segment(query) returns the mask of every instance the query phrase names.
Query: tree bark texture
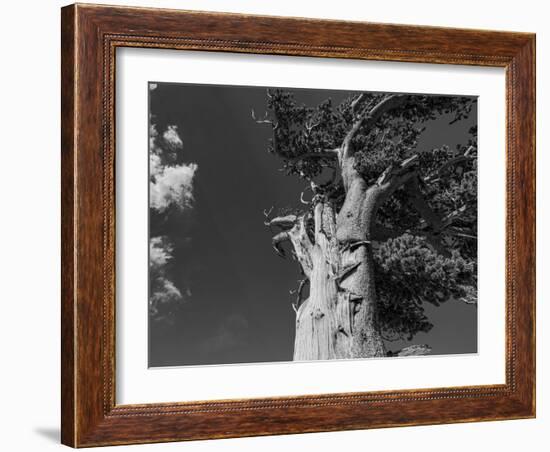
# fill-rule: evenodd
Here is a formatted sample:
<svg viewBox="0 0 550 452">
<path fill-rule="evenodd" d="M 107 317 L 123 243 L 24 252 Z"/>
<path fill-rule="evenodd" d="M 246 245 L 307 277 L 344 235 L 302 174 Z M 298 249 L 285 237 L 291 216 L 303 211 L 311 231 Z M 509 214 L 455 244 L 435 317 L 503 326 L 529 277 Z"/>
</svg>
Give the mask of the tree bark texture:
<svg viewBox="0 0 550 452">
<path fill-rule="evenodd" d="M 349 208 L 355 213 L 351 216 L 342 214 L 337 217 L 330 202 L 318 202 L 314 207 L 315 235 L 315 243 L 310 243 L 311 266 L 309 272 L 310 290 L 309 297 L 297 308 L 294 360 L 320 360 L 377 357 L 386 355 L 377 320 L 372 247 L 365 234 L 357 240 L 339 240 L 339 236 L 356 228 L 357 216 L 362 212 L 368 218 L 370 214 L 368 209 L 363 212 L 356 199 Z"/>
</svg>

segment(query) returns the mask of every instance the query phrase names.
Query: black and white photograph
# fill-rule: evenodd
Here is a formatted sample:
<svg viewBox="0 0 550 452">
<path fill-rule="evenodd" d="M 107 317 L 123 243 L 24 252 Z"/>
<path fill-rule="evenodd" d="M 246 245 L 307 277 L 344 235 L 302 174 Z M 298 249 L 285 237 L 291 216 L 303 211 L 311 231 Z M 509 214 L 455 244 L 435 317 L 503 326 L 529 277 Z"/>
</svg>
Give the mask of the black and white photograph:
<svg viewBox="0 0 550 452">
<path fill-rule="evenodd" d="M 211 85 L 149 82 L 149 367 L 304 361 L 477 353 L 477 98 L 473 96 Z"/>
</svg>

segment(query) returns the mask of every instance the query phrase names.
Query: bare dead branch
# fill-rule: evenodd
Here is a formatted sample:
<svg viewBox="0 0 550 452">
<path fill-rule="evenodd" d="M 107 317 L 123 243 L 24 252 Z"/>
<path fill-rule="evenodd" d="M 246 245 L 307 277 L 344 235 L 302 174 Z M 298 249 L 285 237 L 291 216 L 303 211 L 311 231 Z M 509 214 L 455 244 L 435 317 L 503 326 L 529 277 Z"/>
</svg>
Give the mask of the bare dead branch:
<svg viewBox="0 0 550 452">
<path fill-rule="evenodd" d="M 267 212 L 264 208 L 263 213 L 263 214 L 266 219 L 268 219 L 272 212 L 274 208 L 274 206 L 271 206 L 271 207 Z"/>
<path fill-rule="evenodd" d="M 251 109 L 251 114 L 252 118 L 256 123 L 261 124 L 269 124 L 273 126 L 274 127 L 276 127 L 275 123 L 272 120 L 268 119 L 268 113 L 266 112 L 265 111 L 264 118 L 259 119 L 257 118 L 256 117 L 254 109 Z"/>
<path fill-rule="evenodd" d="M 297 219 L 297 215 L 285 215 L 287 216 L 280 217 L 276 217 L 266 222 L 265 221 L 266 226 L 277 226 L 283 228 L 289 228 L 293 227 L 296 223 Z"/>
<path fill-rule="evenodd" d="M 288 241 L 292 245 L 291 252 L 293 258 L 300 264 L 302 273 L 309 278 L 312 268 L 311 254 L 313 245 L 307 233 L 306 226 L 306 215 L 296 216 L 298 215 L 288 215 L 269 219 L 269 212 L 264 211 L 264 215 L 268 219 L 263 223 L 270 228 L 277 227 L 281 229 L 272 239 L 272 245 L 277 254 L 283 258 L 287 257 L 283 247 L 284 242 Z"/>
<path fill-rule="evenodd" d="M 366 98 L 366 97 L 365 93 L 361 93 L 352 101 L 350 105 L 352 112 L 355 112 L 364 101 Z"/>
<path fill-rule="evenodd" d="M 305 190 L 301 192 L 300 196 L 300 200 L 302 204 L 308 205 L 312 202 L 310 201 L 306 201 L 304 198 L 304 194 Z"/>
<path fill-rule="evenodd" d="M 349 248 L 351 252 L 352 251 L 361 246 L 366 246 L 370 244 L 371 242 L 372 241 L 364 240 L 360 240 L 362 241 L 350 242 Z"/>
</svg>

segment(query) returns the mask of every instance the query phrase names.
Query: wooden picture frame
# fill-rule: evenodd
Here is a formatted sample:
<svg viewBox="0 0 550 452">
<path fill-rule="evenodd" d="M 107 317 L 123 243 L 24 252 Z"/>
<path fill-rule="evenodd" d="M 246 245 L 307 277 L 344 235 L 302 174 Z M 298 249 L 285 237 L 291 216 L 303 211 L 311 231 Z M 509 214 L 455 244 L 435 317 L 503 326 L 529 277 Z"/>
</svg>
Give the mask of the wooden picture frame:
<svg viewBox="0 0 550 452">
<path fill-rule="evenodd" d="M 75 447 L 157 442 L 463 422 L 528 418 L 535 417 L 535 38 L 534 34 L 287 18 L 76 4 L 62 8 L 62 382 L 62 443 Z M 115 400 L 115 102 L 115 50 L 119 47 L 135 47 L 304 56 L 501 67 L 506 69 L 506 384 L 498 385 L 425 389 L 199 402 L 181 402 L 141 405 L 116 405 Z"/>
</svg>

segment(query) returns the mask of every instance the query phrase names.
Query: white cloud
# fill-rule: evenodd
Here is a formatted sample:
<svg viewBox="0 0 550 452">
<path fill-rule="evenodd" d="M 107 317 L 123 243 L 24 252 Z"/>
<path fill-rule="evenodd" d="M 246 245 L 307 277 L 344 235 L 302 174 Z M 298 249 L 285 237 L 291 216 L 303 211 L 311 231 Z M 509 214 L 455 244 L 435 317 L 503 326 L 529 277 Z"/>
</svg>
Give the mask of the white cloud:
<svg viewBox="0 0 550 452">
<path fill-rule="evenodd" d="M 168 263 L 172 258 L 172 253 L 173 249 L 171 245 L 164 236 L 159 237 L 152 237 L 150 240 L 149 247 L 150 265 L 154 268 L 160 269 Z"/>
<path fill-rule="evenodd" d="M 180 302 L 183 300 L 180 290 L 175 286 L 173 282 L 163 277 L 158 277 L 155 282 L 156 290 L 152 293 L 151 298 L 151 302 L 154 307 L 155 305 L 156 311 L 161 310 L 163 306 Z"/>
<path fill-rule="evenodd" d="M 181 148 L 183 147 L 183 143 L 178 133 L 177 129 L 178 129 L 176 125 L 168 125 L 166 130 L 164 131 L 163 136 L 164 140 L 169 144 L 177 148 Z"/>
<path fill-rule="evenodd" d="M 159 86 L 155 83 L 149 83 L 149 88 L 152 92 L 154 90 Z"/>
<path fill-rule="evenodd" d="M 169 240 L 164 235 L 150 238 L 149 247 L 149 256 L 151 291 L 149 301 L 149 306 L 150 312 L 156 320 L 170 320 L 170 314 L 173 308 L 179 304 L 185 301 L 180 290 L 175 285 L 171 280 L 166 277 L 166 266 L 173 257 L 173 247 Z M 191 295 L 190 291 L 188 288 L 185 293 L 187 298 Z"/>
<path fill-rule="evenodd" d="M 172 203 L 181 208 L 190 207 L 194 201 L 193 192 L 193 180 L 198 166 L 194 163 L 170 166 L 162 166 L 160 159 L 156 154 L 151 154 L 151 160 L 150 169 L 152 180 L 150 184 L 150 206 L 160 212 L 164 212 Z"/>
<path fill-rule="evenodd" d="M 188 163 L 174 164 L 182 159 L 177 157 L 183 150 L 183 142 L 178 133 L 177 126 L 169 124 L 160 135 L 155 124 L 151 124 L 149 132 L 150 160 L 150 183 L 149 187 L 150 199 L 150 208 L 162 213 L 172 205 L 180 209 L 191 209 L 194 201 L 193 190 L 194 177 L 198 167 L 196 163 Z M 171 279 L 169 268 L 170 262 L 173 258 L 173 245 L 166 236 L 150 237 L 149 250 L 150 281 L 151 285 L 149 304 L 150 313 L 155 320 L 173 321 L 172 311 L 192 295 L 189 288 L 179 289 Z"/>
<path fill-rule="evenodd" d="M 170 153 L 174 150 L 181 151 L 183 148 L 183 143 L 177 131 L 177 126 L 173 125 L 168 125 L 162 135 L 163 141 L 169 148 L 165 150 L 157 143 L 158 133 L 156 127 L 153 123 L 150 127 L 150 174 L 151 178 L 150 187 L 150 207 L 162 212 L 173 204 L 182 209 L 190 207 L 194 201 L 193 192 L 193 180 L 198 166 L 194 163 L 175 165 L 164 164 L 162 157 L 163 152 Z"/>
</svg>

